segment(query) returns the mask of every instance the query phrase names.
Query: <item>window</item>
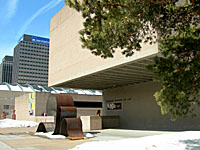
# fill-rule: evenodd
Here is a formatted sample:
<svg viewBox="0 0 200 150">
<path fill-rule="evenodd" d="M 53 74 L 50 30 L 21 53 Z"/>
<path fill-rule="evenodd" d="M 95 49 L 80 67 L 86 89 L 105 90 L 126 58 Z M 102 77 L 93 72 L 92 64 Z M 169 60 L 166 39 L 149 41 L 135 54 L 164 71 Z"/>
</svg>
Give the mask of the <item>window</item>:
<svg viewBox="0 0 200 150">
<path fill-rule="evenodd" d="M 5 105 L 4 104 L 3 109 L 9 109 L 9 105 Z"/>
</svg>

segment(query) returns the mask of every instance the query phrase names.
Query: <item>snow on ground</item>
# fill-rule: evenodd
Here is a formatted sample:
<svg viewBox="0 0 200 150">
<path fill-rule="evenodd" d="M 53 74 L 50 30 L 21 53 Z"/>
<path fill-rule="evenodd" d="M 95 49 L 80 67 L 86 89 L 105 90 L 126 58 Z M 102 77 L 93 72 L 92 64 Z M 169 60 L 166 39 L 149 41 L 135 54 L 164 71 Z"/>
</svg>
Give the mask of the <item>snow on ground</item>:
<svg viewBox="0 0 200 150">
<path fill-rule="evenodd" d="M 90 138 L 94 137 L 94 135 L 90 133 L 84 132 L 84 136 L 88 138 Z"/>
<path fill-rule="evenodd" d="M 41 132 L 36 132 L 35 135 L 40 136 L 46 137 L 52 139 L 65 139 L 66 137 L 62 135 L 53 135 L 53 132 L 49 132 L 45 133 Z M 95 137 L 90 133 L 84 133 L 84 135 L 86 138 L 90 138 Z"/>
<path fill-rule="evenodd" d="M 0 120 L 0 128 L 6 128 L 21 127 L 33 127 L 38 125 L 38 123 L 31 121 L 23 121 L 8 119 L 3 119 L 5 120 Z"/>
<path fill-rule="evenodd" d="M 53 135 L 52 136 L 53 132 L 49 132 L 45 133 L 41 132 L 36 132 L 35 135 L 46 137 L 52 139 L 65 139 L 66 137 L 62 135 Z"/>
<path fill-rule="evenodd" d="M 132 138 L 119 140 L 111 141 L 104 141 L 90 142 L 79 145 L 72 149 L 73 150 L 107 150 L 111 149 L 116 150 L 200 150 L 200 131 L 188 131 L 184 132 L 179 132 L 166 134 L 150 136 L 139 138 Z"/>
</svg>

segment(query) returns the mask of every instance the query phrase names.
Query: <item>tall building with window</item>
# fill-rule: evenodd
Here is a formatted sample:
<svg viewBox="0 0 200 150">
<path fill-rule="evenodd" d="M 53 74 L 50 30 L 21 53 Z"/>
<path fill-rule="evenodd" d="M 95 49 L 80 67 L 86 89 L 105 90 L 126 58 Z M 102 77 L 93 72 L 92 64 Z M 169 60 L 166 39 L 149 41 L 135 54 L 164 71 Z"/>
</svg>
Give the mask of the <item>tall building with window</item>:
<svg viewBox="0 0 200 150">
<path fill-rule="evenodd" d="M 2 63 L 0 65 L 0 82 L 3 82 L 12 83 L 12 79 L 13 63 L 13 56 L 6 56 L 2 59 Z"/>
<path fill-rule="evenodd" d="M 49 54 L 49 40 L 50 39 L 41 37 L 29 35 L 24 34 L 19 40 L 17 45 L 14 49 L 14 58 L 13 79 L 13 83 L 26 84 L 36 85 L 37 84 L 47 86 L 48 84 L 48 74 Z"/>
</svg>

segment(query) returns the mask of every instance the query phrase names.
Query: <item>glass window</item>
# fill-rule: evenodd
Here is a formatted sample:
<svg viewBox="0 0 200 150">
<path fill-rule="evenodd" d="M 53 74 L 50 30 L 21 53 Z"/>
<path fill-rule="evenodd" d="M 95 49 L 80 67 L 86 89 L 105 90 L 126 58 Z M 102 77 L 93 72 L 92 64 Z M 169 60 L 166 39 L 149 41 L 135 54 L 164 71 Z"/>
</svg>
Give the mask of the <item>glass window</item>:
<svg viewBox="0 0 200 150">
<path fill-rule="evenodd" d="M 3 105 L 3 109 L 9 109 L 9 105 Z"/>
</svg>

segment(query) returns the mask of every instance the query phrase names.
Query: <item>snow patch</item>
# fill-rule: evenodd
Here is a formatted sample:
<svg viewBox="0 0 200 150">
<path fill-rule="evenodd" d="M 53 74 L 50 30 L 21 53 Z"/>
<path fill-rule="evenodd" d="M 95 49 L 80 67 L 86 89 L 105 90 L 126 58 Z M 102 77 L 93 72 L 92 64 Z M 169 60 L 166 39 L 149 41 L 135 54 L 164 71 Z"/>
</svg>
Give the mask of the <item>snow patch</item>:
<svg viewBox="0 0 200 150">
<path fill-rule="evenodd" d="M 22 127 L 33 127 L 38 125 L 38 123 L 31 121 L 23 121 L 8 119 L 3 119 L 5 120 L 0 120 L 0 128 L 7 128 Z"/>
<path fill-rule="evenodd" d="M 84 135 L 85 137 L 90 138 L 94 137 L 94 135 L 90 133 L 84 133 Z"/>
<path fill-rule="evenodd" d="M 65 139 L 66 137 L 62 135 L 53 135 L 53 132 L 49 132 L 45 133 L 41 132 L 36 132 L 35 135 L 40 136 L 46 137 L 52 139 Z"/>
<path fill-rule="evenodd" d="M 41 136 L 51 139 L 64 139 L 68 138 L 63 135 L 53 135 L 53 132 L 46 132 L 48 133 L 40 132 L 36 132 L 35 135 L 40 136 Z M 84 136 L 87 138 L 91 138 L 95 136 L 90 133 L 84 133 Z"/>
<path fill-rule="evenodd" d="M 40 136 L 41 136 L 52 139 L 63 139 L 68 138 L 62 135 L 53 135 L 53 132 L 46 132 L 48 133 L 40 132 L 36 132 L 35 135 Z M 84 136 L 87 138 L 91 138 L 95 136 L 90 133 L 84 133 Z"/>
<path fill-rule="evenodd" d="M 135 149 L 136 150 L 181 150 L 200 149 L 200 131 L 185 131 L 187 132 L 182 132 L 166 134 L 150 136 L 139 138 L 132 138 L 119 140 L 111 141 L 104 141 L 90 142 L 79 145 L 72 149 L 73 150 L 98 150 L 109 149 L 120 150 L 124 149 L 129 150 Z"/>
</svg>

